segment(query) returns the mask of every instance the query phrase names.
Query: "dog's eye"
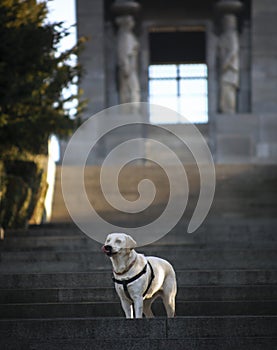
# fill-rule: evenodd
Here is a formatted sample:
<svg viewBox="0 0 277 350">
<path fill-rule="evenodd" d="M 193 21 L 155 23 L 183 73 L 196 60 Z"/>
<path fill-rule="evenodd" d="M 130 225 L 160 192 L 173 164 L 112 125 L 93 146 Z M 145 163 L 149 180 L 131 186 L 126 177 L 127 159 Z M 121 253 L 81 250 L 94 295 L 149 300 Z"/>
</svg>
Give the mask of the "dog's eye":
<svg viewBox="0 0 277 350">
<path fill-rule="evenodd" d="M 120 239 L 116 239 L 115 243 L 120 244 L 122 241 Z"/>
</svg>

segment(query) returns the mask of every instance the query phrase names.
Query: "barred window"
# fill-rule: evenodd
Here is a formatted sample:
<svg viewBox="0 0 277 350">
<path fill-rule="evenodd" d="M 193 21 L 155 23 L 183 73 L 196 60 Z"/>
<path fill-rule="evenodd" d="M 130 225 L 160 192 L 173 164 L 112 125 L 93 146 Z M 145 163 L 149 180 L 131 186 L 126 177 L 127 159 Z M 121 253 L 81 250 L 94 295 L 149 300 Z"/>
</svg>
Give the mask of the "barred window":
<svg viewBox="0 0 277 350">
<path fill-rule="evenodd" d="M 154 64 L 149 66 L 149 102 L 155 104 L 164 106 L 172 109 L 193 123 L 206 123 L 208 120 L 208 112 L 207 65 L 203 63 L 198 63 L 196 64 Z M 175 114 L 176 118 L 172 121 L 172 115 L 167 118 L 164 116 L 155 115 L 154 110 L 150 108 L 150 121 L 154 124 L 164 124 L 185 123 L 184 119 Z"/>
</svg>

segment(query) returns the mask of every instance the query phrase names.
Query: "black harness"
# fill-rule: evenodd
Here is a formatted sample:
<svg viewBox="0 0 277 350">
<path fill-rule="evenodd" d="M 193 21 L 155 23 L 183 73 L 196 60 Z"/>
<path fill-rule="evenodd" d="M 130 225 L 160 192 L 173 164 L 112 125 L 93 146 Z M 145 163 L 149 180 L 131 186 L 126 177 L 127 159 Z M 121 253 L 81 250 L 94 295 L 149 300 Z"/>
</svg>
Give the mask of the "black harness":
<svg viewBox="0 0 277 350">
<path fill-rule="evenodd" d="M 129 279 L 118 280 L 113 277 L 112 278 L 113 282 L 119 284 L 123 285 L 124 290 L 125 294 L 129 300 L 130 299 L 133 302 L 128 290 L 128 284 L 129 284 L 140 278 L 140 277 L 146 273 L 147 269 L 147 265 L 149 265 L 151 272 L 151 276 L 146 289 L 144 293 L 143 292 L 143 297 L 146 295 L 151 285 L 153 280 L 155 277 L 154 273 L 153 268 L 149 261 L 148 260 L 142 271 L 133 277 Z"/>
</svg>

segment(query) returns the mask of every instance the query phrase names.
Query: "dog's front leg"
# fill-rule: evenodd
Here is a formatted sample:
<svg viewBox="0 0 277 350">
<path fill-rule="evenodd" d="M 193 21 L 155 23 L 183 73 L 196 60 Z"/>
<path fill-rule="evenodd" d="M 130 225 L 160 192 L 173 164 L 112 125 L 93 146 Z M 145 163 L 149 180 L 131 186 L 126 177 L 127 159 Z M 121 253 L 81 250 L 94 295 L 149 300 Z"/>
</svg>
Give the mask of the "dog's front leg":
<svg viewBox="0 0 277 350">
<path fill-rule="evenodd" d="M 143 312 L 143 297 L 141 296 L 136 296 L 133 300 L 134 304 L 134 308 L 135 318 L 142 318 Z"/>
<path fill-rule="evenodd" d="M 126 318 L 134 318 L 133 311 L 133 306 L 128 302 L 122 299 L 121 300 L 121 304 L 123 309 L 125 313 Z"/>
</svg>

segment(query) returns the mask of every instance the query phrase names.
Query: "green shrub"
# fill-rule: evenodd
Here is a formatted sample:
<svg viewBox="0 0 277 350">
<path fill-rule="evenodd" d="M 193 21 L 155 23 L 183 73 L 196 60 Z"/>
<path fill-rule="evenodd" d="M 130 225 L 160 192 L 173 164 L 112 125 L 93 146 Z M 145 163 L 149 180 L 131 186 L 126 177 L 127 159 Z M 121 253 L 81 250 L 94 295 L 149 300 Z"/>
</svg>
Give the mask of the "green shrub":
<svg viewBox="0 0 277 350">
<path fill-rule="evenodd" d="M 43 205 L 47 187 L 46 182 L 46 175 L 42 167 L 37 164 L 33 161 L 13 160 L 6 160 L 1 164 L 5 164 L 0 171 L 3 175 L 3 190 L 1 192 L 0 214 L 1 226 L 5 228 L 22 228 L 27 226 L 27 225 L 35 210 L 36 214 L 35 222 L 39 224 L 43 213 Z M 37 209 L 38 203 L 40 204 L 39 209 Z"/>
<path fill-rule="evenodd" d="M 30 189 L 23 179 L 17 176 L 9 175 L 7 177 L 7 189 L 6 194 L 4 200 L 4 209 L 3 228 L 19 228 L 26 227 L 28 220 L 28 211 L 30 204 L 32 194 Z"/>
<path fill-rule="evenodd" d="M 42 179 L 43 169 L 39 168 L 37 164 L 33 161 L 13 160 L 7 160 L 3 163 L 5 163 L 6 172 L 8 175 L 12 175 L 20 177 L 27 185 L 31 191 L 31 197 L 28 209 L 28 218 L 30 218 L 35 208 L 36 204 L 39 199 L 40 195 L 40 186 Z"/>
<path fill-rule="evenodd" d="M 4 199 L 6 194 L 7 186 L 7 180 L 4 165 L 4 163 L 0 161 L 0 229 L 1 227 L 1 223 L 3 222 L 4 216 Z"/>
<path fill-rule="evenodd" d="M 46 179 L 46 172 L 43 172 L 40 183 L 39 189 L 38 189 L 36 198 L 33 199 L 33 204 L 34 208 L 32 211 L 29 222 L 32 224 L 41 224 L 41 223 L 43 219 L 45 210 L 44 203 L 48 187 L 48 185 Z"/>
</svg>

